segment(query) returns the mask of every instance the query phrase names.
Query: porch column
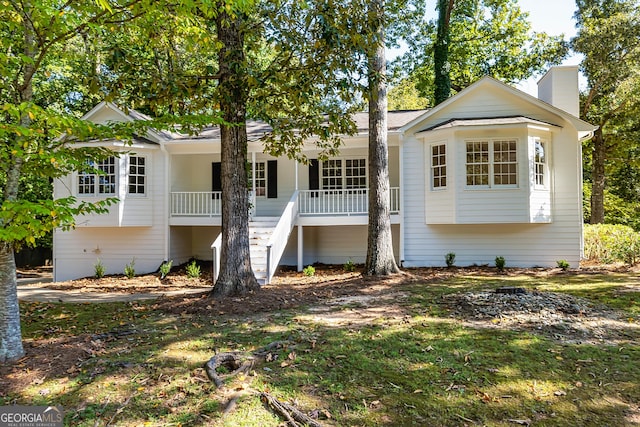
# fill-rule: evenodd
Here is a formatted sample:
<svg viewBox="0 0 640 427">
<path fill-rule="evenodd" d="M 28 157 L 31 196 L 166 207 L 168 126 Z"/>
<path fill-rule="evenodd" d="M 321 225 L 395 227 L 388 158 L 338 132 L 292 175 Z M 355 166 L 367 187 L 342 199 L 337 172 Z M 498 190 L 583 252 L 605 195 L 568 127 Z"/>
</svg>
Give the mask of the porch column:
<svg viewBox="0 0 640 427">
<path fill-rule="evenodd" d="M 299 163 L 296 159 L 295 164 L 295 191 L 298 191 L 299 189 L 299 181 L 298 183 L 299 177 L 299 173 L 298 169 Z"/>
<path fill-rule="evenodd" d="M 297 249 L 297 271 L 299 272 L 303 270 L 303 228 L 301 225 L 297 225 L 298 234 Z"/>
</svg>

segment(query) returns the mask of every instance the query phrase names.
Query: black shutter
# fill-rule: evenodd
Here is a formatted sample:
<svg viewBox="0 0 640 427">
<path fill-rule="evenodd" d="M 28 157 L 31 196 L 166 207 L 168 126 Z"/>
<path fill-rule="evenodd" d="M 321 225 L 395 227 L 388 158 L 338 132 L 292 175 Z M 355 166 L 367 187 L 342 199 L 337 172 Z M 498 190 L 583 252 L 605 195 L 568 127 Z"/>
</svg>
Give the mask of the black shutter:
<svg viewBox="0 0 640 427">
<path fill-rule="evenodd" d="M 271 160 L 267 162 L 267 198 L 277 198 L 277 160 Z"/>
<path fill-rule="evenodd" d="M 320 180 L 319 175 L 320 171 L 318 159 L 311 159 L 309 162 L 309 190 L 320 190 Z M 311 197 L 316 197 L 318 193 L 311 193 Z"/>
<path fill-rule="evenodd" d="M 212 191 L 217 192 L 222 191 L 221 178 L 221 162 L 212 162 Z M 219 195 L 215 194 L 211 198 L 218 199 Z"/>
</svg>

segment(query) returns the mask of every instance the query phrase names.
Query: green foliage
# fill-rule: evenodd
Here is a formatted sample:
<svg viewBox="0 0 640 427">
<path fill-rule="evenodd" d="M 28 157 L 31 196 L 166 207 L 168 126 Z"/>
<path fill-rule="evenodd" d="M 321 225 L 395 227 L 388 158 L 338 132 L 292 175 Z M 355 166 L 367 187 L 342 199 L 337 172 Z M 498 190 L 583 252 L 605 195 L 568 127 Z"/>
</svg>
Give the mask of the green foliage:
<svg viewBox="0 0 640 427">
<path fill-rule="evenodd" d="M 584 228 L 584 254 L 586 259 L 602 263 L 624 262 L 632 265 L 636 263 L 640 260 L 640 234 L 627 226 L 620 225 L 600 224 L 591 225 L 587 224 Z"/>
<path fill-rule="evenodd" d="M 505 268 L 506 262 L 505 258 L 502 256 L 497 256 L 495 259 L 495 265 L 497 269 L 499 272 L 503 272 Z"/>
<path fill-rule="evenodd" d="M 315 275 L 315 268 L 311 265 L 308 266 L 304 268 L 303 269 L 303 274 L 308 277 L 311 277 Z"/>
<path fill-rule="evenodd" d="M 172 267 L 172 260 L 168 261 L 163 262 L 159 268 L 160 274 L 160 278 L 161 280 L 165 278 L 169 273 Z"/>
<path fill-rule="evenodd" d="M 389 111 L 400 110 L 415 110 L 426 109 L 429 105 L 429 99 L 422 96 L 416 87 L 416 80 L 413 76 L 409 76 L 390 87 L 388 94 L 388 107 Z"/>
<path fill-rule="evenodd" d="M 343 264 L 343 270 L 347 272 L 351 272 L 355 271 L 356 267 L 354 263 L 350 258 L 348 261 Z"/>
<path fill-rule="evenodd" d="M 444 65 L 448 69 L 452 88 L 457 92 L 484 76 L 488 75 L 509 83 L 513 83 L 523 80 L 543 71 L 551 65 L 560 63 L 568 51 L 568 47 L 562 36 L 549 36 L 544 33 L 533 32 L 527 14 L 520 9 L 517 0 L 456 0 L 451 16 L 449 32 L 448 57 Z M 420 23 L 421 35 L 408 41 L 409 51 L 395 62 L 395 69 L 400 78 L 409 76 L 416 81 L 416 86 L 422 96 L 431 100 L 435 84 L 436 66 L 433 53 L 436 48 L 436 21 Z"/>
<path fill-rule="evenodd" d="M 450 252 L 445 255 L 445 262 L 447 267 L 450 268 L 454 266 L 455 262 L 456 254 L 452 252 Z"/>
<path fill-rule="evenodd" d="M 100 259 L 97 259 L 96 263 L 94 265 L 94 277 L 98 279 L 104 277 L 106 269 Z"/>
<path fill-rule="evenodd" d="M 192 279 L 200 278 L 201 274 L 201 267 L 197 264 L 196 260 L 192 260 L 186 267 L 186 272 L 188 277 Z"/>
<path fill-rule="evenodd" d="M 557 267 L 562 269 L 564 271 L 568 270 L 570 266 L 570 265 L 567 260 L 562 259 L 557 261 Z"/>
<path fill-rule="evenodd" d="M 131 279 L 131 278 L 135 277 L 135 259 L 134 257 L 130 263 L 125 265 L 124 270 L 124 274 L 127 278 Z"/>
</svg>

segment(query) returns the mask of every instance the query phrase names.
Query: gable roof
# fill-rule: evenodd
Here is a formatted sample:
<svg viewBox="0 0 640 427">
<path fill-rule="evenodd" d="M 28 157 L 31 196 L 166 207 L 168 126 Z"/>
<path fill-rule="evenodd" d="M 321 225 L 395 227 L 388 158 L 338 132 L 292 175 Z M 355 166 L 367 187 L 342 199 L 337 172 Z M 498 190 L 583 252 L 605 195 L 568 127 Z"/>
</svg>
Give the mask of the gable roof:
<svg viewBox="0 0 640 427">
<path fill-rule="evenodd" d="M 420 123 L 457 103 L 462 102 L 465 98 L 478 91 L 484 90 L 493 91 L 500 91 L 515 96 L 528 103 L 561 117 L 571 123 L 580 134 L 589 134 L 596 130 L 597 127 L 565 111 L 509 85 L 489 76 L 485 76 L 448 99 L 408 123 L 401 128 L 402 131 L 407 131 L 412 128 L 418 126 Z"/>
</svg>

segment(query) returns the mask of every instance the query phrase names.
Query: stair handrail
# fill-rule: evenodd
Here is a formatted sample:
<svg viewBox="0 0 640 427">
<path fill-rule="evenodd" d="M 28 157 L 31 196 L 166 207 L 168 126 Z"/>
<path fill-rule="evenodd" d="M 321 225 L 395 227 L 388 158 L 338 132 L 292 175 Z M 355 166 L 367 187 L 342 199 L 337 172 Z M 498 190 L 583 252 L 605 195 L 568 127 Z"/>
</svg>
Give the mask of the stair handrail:
<svg viewBox="0 0 640 427">
<path fill-rule="evenodd" d="M 220 262 L 222 233 L 220 233 L 214 241 L 211 246 L 213 254 L 212 271 L 212 275 L 213 285 L 216 282 L 220 271 Z"/>
<path fill-rule="evenodd" d="M 293 194 L 286 206 L 268 241 L 266 246 L 267 252 L 267 272 L 265 284 L 270 283 L 278 264 L 287 244 L 289 236 L 295 224 L 298 214 L 298 193 L 297 189 Z"/>
</svg>

